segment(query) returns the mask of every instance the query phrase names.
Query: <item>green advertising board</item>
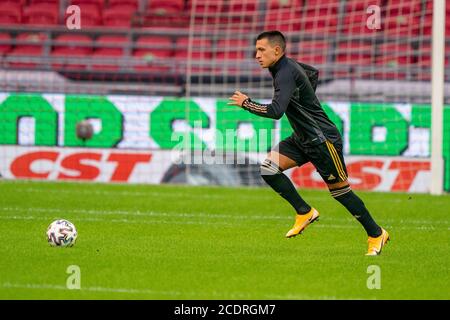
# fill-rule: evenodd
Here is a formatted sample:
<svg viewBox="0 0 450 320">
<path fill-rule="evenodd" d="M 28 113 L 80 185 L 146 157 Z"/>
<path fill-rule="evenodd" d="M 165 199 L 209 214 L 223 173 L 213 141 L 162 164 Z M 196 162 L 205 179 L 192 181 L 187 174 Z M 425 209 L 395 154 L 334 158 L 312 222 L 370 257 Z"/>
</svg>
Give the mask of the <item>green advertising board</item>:
<svg viewBox="0 0 450 320">
<path fill-rule="evenodd" d="M 102 148 L 171 149 L 182 143 L 196 149 L 222 149 L 226 151 L 265 152 L 272 146 L 293 132 L 285 116 L 277 121 L 256 116 L 236 107 L 228 106 L 226 100 L 203 98 L 184 99 L 156 97 L 118 96 L 61 95 L 41 94 L 4 94 L 0 106 L 0 145 L 20 145 L 20 132 L 28 130 L 21 125 L 21 120 L 25 118 L 33 119 L 34 123 L 33 134 L 35 139 L 27 145 L 69 147 L 80 146 L 94 148 Z M 346 155 L 430 157 L 431 106 L 426 104 L 407 104 L 332 102 L 324 102 L 322 107 L 343 135 Z M 445 167 L 445 189 L 450 191 L 450 106 L 445 106 L 442 119 L 444 127 L 443 148 Z M 77 123 L 86 119 L 94 120 L 98 125 L 92 139 L 85 141 L 78 138 L 75 133 Z M 177 123 L 182 125 L 183 129 L 179 130 Z"/>
</svg>

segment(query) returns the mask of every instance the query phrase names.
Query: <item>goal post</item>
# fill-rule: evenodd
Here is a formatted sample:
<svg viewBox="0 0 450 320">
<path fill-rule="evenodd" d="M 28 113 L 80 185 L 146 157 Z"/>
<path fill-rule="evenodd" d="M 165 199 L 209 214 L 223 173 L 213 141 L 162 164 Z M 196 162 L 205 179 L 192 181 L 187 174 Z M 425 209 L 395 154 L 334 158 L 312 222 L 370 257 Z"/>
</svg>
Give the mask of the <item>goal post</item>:
<svg viewBox="0 0 450 320">
<path fill-rule="evenodd" d="M 434 195 L 439 195 L 443 193 L 444 172 L 443 149 L 443 117 L 444 109 L 443 105 L 444 101 L 444 83 L 445 59 L 444 55 L 445 45 L 445 21 L 446 5 L 445 0 L 433 0 L 433 7 L 432 48 L 432 121 L 431 129 L 432 131 L 431 140 L 431 180 L 430 193 Z"/>
</svg>

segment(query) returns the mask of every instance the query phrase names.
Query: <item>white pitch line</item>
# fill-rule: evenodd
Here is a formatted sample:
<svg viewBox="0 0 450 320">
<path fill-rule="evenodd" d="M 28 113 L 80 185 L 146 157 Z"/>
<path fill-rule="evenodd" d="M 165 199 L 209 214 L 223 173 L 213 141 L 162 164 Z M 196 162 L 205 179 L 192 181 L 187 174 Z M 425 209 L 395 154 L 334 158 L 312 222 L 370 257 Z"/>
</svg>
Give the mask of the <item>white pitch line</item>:
<svg viewBox="0 0 450 320">
<path fill-rule="evenodd" d="M 62 190 L 54 189 L 52 190 L 45 190 L 46 194 L 80 194 L 91 195 L 114 196 L 123 196 L 127 197 L 131 196 L 146 197 L 152 196 L 176 198 L 190 198 L 195 197 L 195 198 L 218 199 L 229 199 L 231 195 L 223 194 L 213 194 L 201 193 L 191 194 L 184 192 L 174 191 L 168 190 L 168 192 L 154 191 L 150 190 L 145 192 L 141 191 L 137 191 L 101 190 L 103 191 L 95 190 Z M 240 194 L 238 198 L 247 199 L 260 199 L 261 195 L 257 194 Z M 43 193 L 43 189 L 33 188 L 22 188 L 21 191 L 24 192 Z M 304 196 L 309 200 L 320 201 L 325 201 L 324 197 L 314 196 Z M 398 203 L 403 202 L 406 200 L 398 199 L 390 199 L 390 203 Z M 386 199 L 372 199 L 370 203 L 381 202 L 385 203 Z M 323 190 L 324 194 L 326 194 L 327 190 Z"/>
<path fill-rule="evenodd" d="M 224 222 L 216 222 L 194 221 L 171 221 L 173 222 L 158 220 L 130 220 L 125 218 L 119 219 L 114 219 L 90 218 L 82 218 L 78 217 L 75 219 L 79 221 L 96 222 L 123 223 L 128 224 L 151 224 L 149 225 L 158 224 L 185 225 L 211 225 L 218 226 L 216 225 L 225 226 L 234 226 L 235 224 Z M 0 216 L 0 220 L 41 220 L 50 221 L 56 217 L 42 216 L 37 217 L 31 216 L 27 216 L 23 218 L 20 216 Z"/>
<path fill-rule="evenodd" d="M 220 214 L 204 213 L 200 212 L 196 213 L 173 213 L 167 212 L 145 211 L 111 210 L 95 210 L 75 209 L 43 208 L 0 207 L 0 212 L 4 211 L 11 212 L 36 212 L 66 214 L 70 213 L 77 214 L 100 215 L 119 215 L 145 217 L 162 217 L 185 218 L 201 218 L 224 219 L 249 220 L 278 220 L 286 221 L 292 219 L 292 216 L 275 216 L 231 214 Z M 388 224 L 398 223 L 401 224 L 415 224 L 424 225 L 432 225 L 431 227 L 438 225 L 442 226 L 450 224 L 450 221 L 444 220 L 423 220 L 385 219 L 384 222 Z M 327 221 L 347 223 L 351 223 L 353 220 L 350 216 L 345 218 L 326 217 L 322 218 Z"/>
<path fill-rule="evenodd" d="M 151 224 L 149 225 L 158 224 L 181 225 L 200 225 L 223 226 L 230 226 L 228 227 L 236 226 L 236 223 L 231 223 L 224 221 L 209 222 L 207 221 L 176 221 L 154 220 L 130 220 L 125 218 L 119 219 L 90 218 L 78 217 L 76 218 L 78 221 L 99 222 L 117 223 L 134 224 Z M 8 216 L 0 215 L 0 220 L 41 220 L 50 221 L 56 217 L 42 216 L 37 217 L 33 216 Z M 318 227 L 333 228 L 356 228 L 356 226 L 325 225 L 321 225 Z"/>
<path fill-rule="evenodd" d="M 114 223 L 137 224 L 148 224 L 152 225 L 157 224 L 182 225 L 201 225 L 224 226 L 230 226 L 228 227 L 236 226 L 236 222 L 235 224 L 223 221 L 210 222 L 199 220 L 201 221 L 176 221 L 154 220 L 130 220 L 125 218 L 119 219 L 110 219 L 77 217 L 77 221 L 102 222 Z M 50 221 L 56 217 L 42 216 L 37 217 L 33 216 L 10 216 L 0 215 L 0 220 L 43 220 Z M 351 229 L 356 229 L 361 227 L 356 224 L 338 225 L 340 224 L 316 224 L 314 228 Z M 406 226 L 398 227 L 394 227 L 390 225 L 384 225 L 385 228 L 399 230 L 421 230 L 432 231 L 441 229 L 431 226 L 412 227 Z M 445 230 L 450 231 L 450 226 Z"/>
<path fill-rule="evenodd" d="M 193 292 L 165 291 L 146 289 L 115 288 L 101 287 L 85 287 L 81 286 L 80 291 L 100 292 L 115 293 L 140 294 L 160 295 L 173 296 L 178 296 L 182 295 L 191 296 L 225 296 L 229 295 L 235 297 L 245 298 L 249 298 L 249 294 L 243 293 L 223 293 L 213 292 L 209 293 Z M 71 290 L 66 287 L 62 285 L 46 284 L 23 284 L 11 283 L 7 282 L 2 284 L 2 288 L 9 288 L 32 289 L 44 289 L 59 290 L 75 292 L 79 290 Z"/>
<path fill-rule="evenodd" d="M 89 190 L 90 191 L 82 190 L 60 190 L 56 189 L 54 190 L 45 190 L 46 194 L 50 193 L 61 194 L 80 194 L 91 195 L 114 196 L 123 196 L 127 197 L 132 196 L 144 197 L 155 196 L 163 197 L 180 198 L 190 198 L 194 197 L 198 198 L 217 199 L 230 198 L 230 195 L 218 194 L 209 194 L 205 193 L 191 194 L 185 192 L 173 191 L 164 192 L 156 191 L 149 190 L 148 192 L 138 191 L 127 191 L 111 190 L 107 191 Z M 21 192 L 42 193 L 43 191 L 42 189 L 32 188 L 21 188 Z M 260 195 L 254 195 L 250 194 L 242 195 L 241 193 L 240 197 L 247 198 L 260 199 Z"/>
<path fill-rule="evenodd" d="M 88 214 L 99 215 L 120 215 L 152 217 L 166 217 L 189 218 L 197 217 L 200 218 L 232 219 L 242 219 L 284 220 L 288 219 L 293 217 L 273 216 L 249 215 L 248 216 L 239 214 L 234 215 L 203 213 L 175 213 L 165 212 L 145 211 L 143 212 L 139 211 L 117 210 L 96 210 L 74 209 L 44 208 L 34 208 L 6 207 L 0 207 L 0 211 L 25 212 L 37 212 L 60 213 Z"/>
<path fill-rule="evenodd" d="M 80 287 L 79 291 L 103 292 L 114 293 L 118 293 L 141 294 L 162 295 L 177 296 L 182 293 L 175 291 L 159 291 L 147 289 L 136 289 L 116 288 L 94 287 Z M 79 290 L 68 289 L 66 286 L 50 284 L 23 284 L 11 283 L 7 282 L 2 284 L 2 288 L 9 288 L 32 289 L 44 289 L 59 290 L 70 291 L 74 292 Z"/>
<path fill-rule="evenodd" d="M 47 284 L 21 284 L 6 282 L 1 285 L 2 288 L 8 289 L 12 288 L 23 289 L 37 289 L 69 291 L 73 292 L 82 291 L 97 292 L 116 293 L 137 294 L 160 295 L 178 297 L 182 295 L 189 297 L 195 296 L 199 297 L 212 297 L 219 298 L 217 297 L 232 299 L 251 299 L 252 293 L 234 292 L 198 292 L 164 291 L 145 289 L 116 288 L 100 287 L 82 287 L 79 289 L 72 290 L 63 285 Z M 335 296 L 313 296 L 301 294 L 288 294 L 284 295 L 276 294 L 262 294 L 260 298 L 263 299 L 307 299 L 317 299 L 330 300 L 343 299 Z M 357 300 L 361 300 L 365 298 L 357 298 L 347 297 L 344 299 Z"/>
</svg>

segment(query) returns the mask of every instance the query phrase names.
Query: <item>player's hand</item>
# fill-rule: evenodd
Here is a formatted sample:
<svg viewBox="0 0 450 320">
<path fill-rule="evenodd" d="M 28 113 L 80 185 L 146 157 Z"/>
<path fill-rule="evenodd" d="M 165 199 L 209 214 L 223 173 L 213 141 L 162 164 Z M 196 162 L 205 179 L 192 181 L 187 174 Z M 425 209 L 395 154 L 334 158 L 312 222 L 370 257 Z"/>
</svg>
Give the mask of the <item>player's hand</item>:
<svg viewBox="0 0 450 320">
<path fill-rule="evenodd" d="M 247 99 L 248 99 L 248 96 L 238 91 L 235 91 L 234 93 L 229 99 L 228 105 L 233 105 L 237 106 L 242 107 L 243 102 Z"/>
</svg>

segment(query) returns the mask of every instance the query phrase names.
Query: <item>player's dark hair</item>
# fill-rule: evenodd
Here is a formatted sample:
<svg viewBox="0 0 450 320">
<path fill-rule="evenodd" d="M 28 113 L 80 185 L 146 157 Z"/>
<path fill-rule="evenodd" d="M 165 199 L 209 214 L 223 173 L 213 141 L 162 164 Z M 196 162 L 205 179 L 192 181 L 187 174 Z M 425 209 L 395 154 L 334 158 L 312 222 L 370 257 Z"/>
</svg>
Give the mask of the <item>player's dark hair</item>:
<svg viewBox="0 0 450 320">
<path fill-rule="evenodd" d="M 264 39 L 268 39 L 272 46 L 279 45 L 283 51 L 283 53 L 286 49 L 286 39 L 284 35 L 279 31 L 275 30 L 271 31 L 266 31 L 258 35 L 256 39 L 256 41 Z"/>
</svg>

